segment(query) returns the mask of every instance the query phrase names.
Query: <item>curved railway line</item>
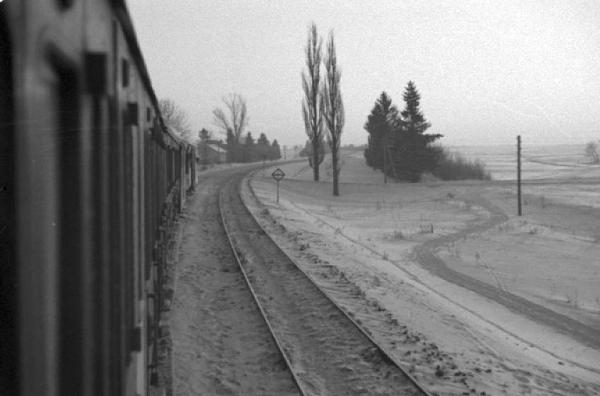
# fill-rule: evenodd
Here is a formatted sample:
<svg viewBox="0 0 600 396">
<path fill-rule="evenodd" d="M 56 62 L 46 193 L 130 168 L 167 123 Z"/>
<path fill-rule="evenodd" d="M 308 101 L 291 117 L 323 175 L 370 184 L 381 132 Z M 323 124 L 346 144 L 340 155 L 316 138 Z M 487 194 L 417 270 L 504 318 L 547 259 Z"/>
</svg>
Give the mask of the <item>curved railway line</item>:
<svg viewBox="0 0 600 396">
<path fill-rule="evenodd" d="M 199 187 L 188 203 L 185 211 L 176 254 L 178 258 L 173 270 L 173 299 L 169 322 L 173 343 L 173 367 L 165 369 L 165 375 L 173 375 L 173 395 L 232 395 L 297 396 L 301 394 L 254 301 L 232 252 L 220 219 L 217 203 L 220 189 L 233 174 L 246 170 L 232 169 L 201 174 Z"/>
<path fill-rule="evenodd" d="M 316 285 L 271 238 L 258 223 L 242 201 L 240 194 L 240 184 L 245 174 L 239 173 L 234 176 L 220 189 L 218 203 L 222 224 L 240 268 L 256 303 L 302 395 L 387 395 L 391 394 L 414 395 L 431 395 L 391 357 L 349 316 Z"/>
</svg>

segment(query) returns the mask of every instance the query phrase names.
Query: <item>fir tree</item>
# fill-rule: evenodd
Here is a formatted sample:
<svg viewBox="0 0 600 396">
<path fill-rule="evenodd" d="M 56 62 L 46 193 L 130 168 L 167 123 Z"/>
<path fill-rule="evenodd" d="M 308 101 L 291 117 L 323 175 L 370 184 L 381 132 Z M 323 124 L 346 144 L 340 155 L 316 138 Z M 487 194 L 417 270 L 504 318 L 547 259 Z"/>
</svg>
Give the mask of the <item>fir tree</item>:
<svg viewBox="0 0 600 396">
<path fill-rule="evenodd" d="M 270 152 L 269 159 L 276 160 L 281 158 L 281 154 L 280 147 L 276 139 L 274 139 L 272 144 Z"/>
<path fill-rule="evenodd" d="M 436 167 L 438 152 L 429 145 L 444 135 L 438 134 L 427 134 L 423 133 L 432 125 L 427 122 L 420 109 L 420 95 L 412 81 L 409 81 L 403 96 L 405 103 L 405 109 L 401 112 L 402 118 L 395 123 L 393 136 L 394 156 L 393 154 L 392 164 L 396 177 L 413 182 L 416 182 L 420 180 L 422 173 L 433 170 Z"/>
<path fill-rule="evenodd" d="M 396 106 L 392 105 L 392 99 L 384 91 L 376 101 L 374 106 L 363 128 L 369 133 L 368 141 L 368 145 L 364 153 L 367 165 L 377 169 L 383 169 L 386 156 L 389 162 L 389 150 L 388 150 L 390 135 L 392 131 L 392 126 L 397 124 L 399 115 Z M 383 144 L 385 140 L 388 140 L 388 144 Z"/>
<path fill-rule="evenodd" d="M 270 159 L 270 151 L 271 149 L 270 144 L 265 134 L 261 133 L 258 140 L 257 139 L 256 148 L 255 152 L 256 150 L 257 159 L 263 161 Z"/>
<path fill-rule="evenodd" d="M 268 140 L 268 139 L 264 133 L 261 133 L 258 140 L 257 141 L 257 145 L 262 145 L 267 146 L 270 144 Z"/>
<path fill-rule="evenodd" d="M 243 162 L 253 162 L 255 159 L 255 143 L 253 138 L 251 132 L 248 132 L 245 139 L 243 149 Z"/>
<path fill-rule="evenodd" d="M 416 88 L 415 84 L 411 81 L 409 81 L 403 95 L 403 98 L 405 102 L 405 108 L 401 113 L 405 131 L 412 133 L 422 134 L 432 125 L 426 121 L 420 110 L 420 95 Z"/>
</svg>

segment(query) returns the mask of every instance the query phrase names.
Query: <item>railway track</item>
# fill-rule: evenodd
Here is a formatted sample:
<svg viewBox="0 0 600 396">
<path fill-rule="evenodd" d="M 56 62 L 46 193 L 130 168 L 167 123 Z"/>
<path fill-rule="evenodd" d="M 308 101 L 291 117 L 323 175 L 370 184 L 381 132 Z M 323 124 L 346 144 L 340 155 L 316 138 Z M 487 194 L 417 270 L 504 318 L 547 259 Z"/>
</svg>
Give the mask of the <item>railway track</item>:
<svg viewBox="0 0 600 396">
<path fill-rule="evenodd" d="M 247 173 L 249 169 L 232 169 L 228 170 L 202 173 L 200 186 L 186 206 L 185 219 L 182 226 L 176 266 L 173 270 L 174 290 L 169 321 L 173 345 L 173 395 L 236 395 L 297 396 L 301 393 L 255 302 L 233 254 L 223 227 L 218 209 L 218 197 L 221 188 L 234 173 Z"/>
<path fill-rule="evenodd" d="M 225 231 L 252 294 L 290 370 L 301 393 L 307 395 L 430 395 L 425 389 L 382 349 L 375 343 L 373 339 L 338 306 L 281 250 L 261 227 L 243 203 L 239 193 L 239 187 L 242 176 L 232 178 L 221 190 L 219 198 L 219 210 Z"/>
</svg>

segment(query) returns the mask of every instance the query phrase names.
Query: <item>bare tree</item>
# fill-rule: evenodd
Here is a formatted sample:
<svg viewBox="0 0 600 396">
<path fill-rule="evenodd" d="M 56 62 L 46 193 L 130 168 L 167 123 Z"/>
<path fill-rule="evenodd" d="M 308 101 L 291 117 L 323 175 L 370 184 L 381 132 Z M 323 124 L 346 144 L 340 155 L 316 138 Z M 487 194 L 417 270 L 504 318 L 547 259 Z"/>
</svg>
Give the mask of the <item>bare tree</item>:
<svg viewBox="0 0 600 396">
<path fill-rule="evenodd" d="M 314 181 L 319 181 L 319 146 L 321 142 L 323 118 L 323 111 L 322 101 L 320 95 L 320 71 L 322 52 L 322 39 L 318 37 L 316 25 L 313 22 L 309 29 L 307 43 L 305 49 L 307 73 L 302 72 L 302 84 L 305 97 L 302 103 L 302 111 L 306 133 L 312 145 L 312 151 L 313 157 L 312 164 Z"/>
<path fill-rule="evenodd" d="M 325 80 L 322 89 L 322 104 L 325 121 L 328 131 L 327 140 L 331 149 L 333 180 L 333 196 L 339 196 L 339 151 L 342 131 L 345 121 L 345 116 L 340 87 L 341 72 L 337 65 L 337 59 L 333 32 L 330 32 L 327 44 L 326 53 L 324 61 L 326 72 Z"/>
<path fill-rule="evenodd" d="M 171 128 L 178 136 L 189 142 L 192 142 L 192 136 L 188 118 L 184 110 L 172 100 L 167 98 L 159 99 L 159 107 L 163 120 L 167 127 Z"/>
<path fill-rule="evenodd" d="M 229 130 L 233 134 L 234 140 L 233 139 L 234 144 L 238 144 L 243 133 L 248 123 L 247 108 L 245 99 L 240 95 L 236 93 L 232 93 L 227 97 L 223 97 L 223 102 L 226 107 L 226 111 L 220 108 L 215 108 L 213 111 L 214 118 L 213 123 L 222 130 L 225 135 Z"/>
</svg>

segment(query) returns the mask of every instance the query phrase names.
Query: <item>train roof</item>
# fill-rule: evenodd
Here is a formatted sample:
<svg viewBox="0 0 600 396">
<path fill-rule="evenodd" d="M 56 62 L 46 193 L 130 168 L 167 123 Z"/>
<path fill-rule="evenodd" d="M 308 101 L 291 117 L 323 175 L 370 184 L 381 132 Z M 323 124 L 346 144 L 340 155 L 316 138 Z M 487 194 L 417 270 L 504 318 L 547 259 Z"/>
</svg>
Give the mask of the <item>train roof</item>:
<svg viewBox="0 0 600 396">
<path fill-rule="evenodd" d="M 160 112 L 158 100 L 154 91 L 147 67 L 137 40 L 137 35 L 134 28 L 127 5 L 125 0 L 110 0 L 116 16 L 120 23 L 127 43 L 131 52 L 132 56 L 140 75 L 142 82 L 148 93 L 149 97 L 157 112 L 160 123 L 164 131 L 169 131 L 168 130 Z M 168 132 L 171 137 L 176 139 L 172 132 Z"/>
</svg>

